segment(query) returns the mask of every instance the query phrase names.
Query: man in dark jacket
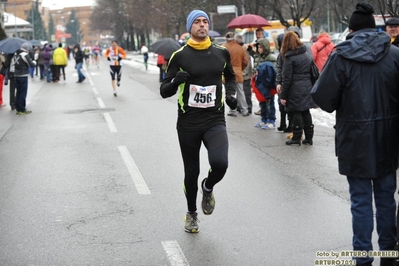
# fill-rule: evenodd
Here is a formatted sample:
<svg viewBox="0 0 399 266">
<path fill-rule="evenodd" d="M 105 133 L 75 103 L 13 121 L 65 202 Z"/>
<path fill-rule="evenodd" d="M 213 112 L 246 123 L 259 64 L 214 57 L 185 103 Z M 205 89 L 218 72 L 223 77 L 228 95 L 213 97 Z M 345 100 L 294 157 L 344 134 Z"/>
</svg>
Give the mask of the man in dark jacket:
<svg viewBox="0 0 399 266">
<path fill-rule="evenodd" d="M 395 45 L 395 46 L 399 47 L 399 18 L 394 17 L 389 19 L 385 22 L 386 28 L 387 33 L 391 36 L 391 44 Z"/>
<path fill-rule="evenodd" d="M 336 154 L 338 158 L 340 174 L 347 176 L 351 202 L 353 237 L 353 250 L 373 251 L 372 241 L 373 223 L 373 193 L 375 203 L 379 250 L 393 250 L 397 242 L 396 231 L 396 204 L 394 196 L 396 189 L 396 172 L 398 168 L 399 144 L 399 49 L 390 44 L 390 37 L 384 32 L 378 32 L 375 28 L 375 21 L 372 14 L 374 10 L 372 6 L 363 2 L 356 5 L 356 10 L 352 15 L 349 22 L 350 33 L 345 41 L 336 46 L 336 51 L 331 54 L 320 77 L 314 86 L 311 93 L 316 104 L 322 109 L 328 112 L 336 111 L 335 140 Z M 355 257 L 357 265 L 371 265 L 373 257 Z M 394 265 L 392 259 L 382 257 L 381 265 Z"/>
<path fill-rule="evenodd" d="M 14 56 L 11 64 L 13 64 L 15 69 L 14 75 L 16 92 L 15 104 L 16 110 L 16 115 L 22 115 L 31 113 L 32 112 L 26 109 L 26 99 L 28 87 L 28 77 L 30 72 L 30 68 L 35 66 L 35 62 L 31 58 L 29 54 L 29 43 L 22 43 L 21 49 L 17 50 Z"/>
</svg>

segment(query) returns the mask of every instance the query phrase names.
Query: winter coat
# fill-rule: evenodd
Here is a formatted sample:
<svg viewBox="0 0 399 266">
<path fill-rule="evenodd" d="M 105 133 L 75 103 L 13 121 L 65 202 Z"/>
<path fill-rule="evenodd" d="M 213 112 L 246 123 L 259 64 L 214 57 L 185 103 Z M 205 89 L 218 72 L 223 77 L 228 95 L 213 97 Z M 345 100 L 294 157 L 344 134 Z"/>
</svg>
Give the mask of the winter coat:
<svg viewBox="0 0 399 266">
<path fill-rule="evenodd" d="M 15 68 L 14 77 L 23 77 L 28 76 L 30 71 L 30 67 L 34 67 L 36 65 L 34 61 L 32 61 L 31 57 L 27 51 L 23 49 L 18 49 L 14 55 L 14 60 L 17 54 L 18 55 L 22 58 L 19 60 L 15 61 L 15 65 L 14 63 Z"/>
<path fill-rule="evenodd" d="M 245 49 L 235 41 L 228 41 L 224 46 L 226 47 L 230 54 L 231 63 L 233 67 L 234 72 L 236 76 L 236 82 L 239 83 L 243 83 L 244 80 L 243 75 L 243 71 L 248 64 L 249 58 Z"/>
<path fill-rule="evenodd" d="M 81 49 L 77 49 L 75 53 L 74 52 L 74 56 L 76 64 L 83 63 L 84 55 Z"/>
<path fill-rule="evenodd" d="M 396 46 L 399 47 L 399 36 L 396 36 L 396 37 L 392 43 L 391 44 Z"/>
<path fill-rule="evenodd" d="M 273 63 L 268 61 L 260 64 L 257 69 L 258 70 L 258 74 L 254 80 L 255 80 L 255 85 L 257 86 L 252 86 L 255 94 L 256 95 L 259 102 L 264 102 L 270 100 L 271 97 L 276 94 L 276 70 Z M 259 92 L 263 97 L 262 99 L 259 94 Z"/>
<path fill-rule="evenodd" d="M 66 66 L 68 61 L 66 52 L 63 48 L 59 47 L 58 48 L 54 50 L 53 55 L 53 59 L 54 65 L 62 66 Z"/>
<path fill-rule="evenodd" d="M 399 48 L 390 44 L 390 37 L 384 32 L 378 32 L 374 29 L 363 29 L 349 34 L 346 41 L 336 45 L 336 50 L 332 53 L 312 91 L 312 97 L 319 107 L 328 112 L 336 111 L 335 140 L 335 149 L 339 164 L 339 172 L 343 175 L 364 178 L 379 178 L 396 172 L 398 168 L 399 150 Z"/>
<path fill-rule="evenodd" d="M 313 58 L 320 72 L 323 68 L 329 56 L 333 50 L 335 46 L 331 41 L 330 37 L 327 33 L 323 33 L 319 35 L 318 39 L 311 47 Z"/>
<path fill-rule="evenodd" d="M 312 88 L 312 85 L 310 77 L 310 65 L 312 58 L 304 44 L 295 50 L 290 50 L 285 53 L 282 68 L 282 86 L 280 94 L 280 98 L 286 100 L 286 112 L 296 112 L 305 111 L 310 109 L 316 107 L 311 97 L 310 92 Z"/>
<path fill-rule="evenodd" d="M 264 52 L 263 54 L 259 54 L 258 52 L 255 53 L 253 57 L 254 57 L 254 68 L 253 72 L 255 72 L 257 67 L 262 63 L 268 61 L 269 61 L 275 64 L 276 63 L 276 59 L 275 57 L 271 55 L 270 44 L 269 40 L 265 38 L 260 38 L 262 39 L 257 40 L 256 46 L 258 47 L 260 45 L 264 48 Z"/>
<path fill-rule="evenodd" d="M 51 64 L 53 60 L 52 59 L 52 48 L 48 46 L 46 46 L 43 53 L 44 64 L 46 65 L 50 65 Z"/>
<path fill-rule="evenodd" d="M 44 65 L 44 59 L 43 54 L 44 52 L 40 50 L 38 54 L 38 58 L 37 63 L 39 65 Z"/>
</svg>

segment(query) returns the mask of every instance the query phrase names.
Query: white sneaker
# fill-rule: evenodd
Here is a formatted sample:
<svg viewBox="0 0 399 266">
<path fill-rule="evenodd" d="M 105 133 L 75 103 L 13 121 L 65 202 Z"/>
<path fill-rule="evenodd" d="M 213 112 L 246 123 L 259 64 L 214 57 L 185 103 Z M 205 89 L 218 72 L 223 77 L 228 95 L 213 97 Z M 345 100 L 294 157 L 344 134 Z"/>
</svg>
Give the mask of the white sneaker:
<svg viewBox="0 0 399 266">
<path fill-rule="evenodd" d="M 229 116 L 233 116 L 236 117 L 237 115 L 237 111 L 235 110 L 230 110 L 227 115 Z"/>
<path fill-rule="evenodd" d="M 273 123 L 267 122 L 266 124 L 261 127 L 261 128 L 266 130 L 275 129 L 275 123 Z"/>
<path fill-rule="evenodd" d="M 254 126 L 258 128 L 262 128 L 266 123 L 262 122 L 260 122 L 254 125 Z"/>
</svg>

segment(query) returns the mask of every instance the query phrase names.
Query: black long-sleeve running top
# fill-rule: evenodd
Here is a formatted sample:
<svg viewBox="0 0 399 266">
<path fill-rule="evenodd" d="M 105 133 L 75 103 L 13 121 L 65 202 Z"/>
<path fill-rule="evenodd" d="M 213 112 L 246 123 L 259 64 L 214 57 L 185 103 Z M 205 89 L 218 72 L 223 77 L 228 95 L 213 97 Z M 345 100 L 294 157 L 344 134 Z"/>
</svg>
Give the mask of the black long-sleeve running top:
<svg viewBox="0 0 399 266">
<path fill-rule="evenodd" d="M 205 50 L 197 50 L 188 45 L 186 45 L 174 53 L 170 59 L 165 79 L 161 86 L 160 91 L 162 97 L 164 98 L 173 96 L 178 90 L 178 114 L 177 129 L 182 130 L 198 130 L 205 129 L 217 124 L 225 124 L 223 88 L 222 78 L 224 77 L 224 84 L 226 95 L 234 95 L 236 91 L 235 75 L 230 60 L 230 55 L 227 49 L 218 45 L 213 44 Z M 172 81 L 178 71 L 186 71 L 189 75 L 189 80 L 178 87 Z"/>
</svg>

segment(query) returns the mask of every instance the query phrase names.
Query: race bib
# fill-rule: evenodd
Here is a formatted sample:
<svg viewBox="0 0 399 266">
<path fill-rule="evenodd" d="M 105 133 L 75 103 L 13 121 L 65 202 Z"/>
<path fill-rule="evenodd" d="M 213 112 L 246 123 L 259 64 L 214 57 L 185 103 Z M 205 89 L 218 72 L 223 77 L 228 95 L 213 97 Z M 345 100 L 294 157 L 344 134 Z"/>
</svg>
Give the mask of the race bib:
<svg viewBox="0 0 399 266">
<path fill-rule="evenodd" d="M 206 108 L 213 107 L 215 106 L 216 94 L 216 85 L 204 86 L 190 84 L 189 99 L 188 104 L 190 107 L 201 108 Z"/>
</svg>

